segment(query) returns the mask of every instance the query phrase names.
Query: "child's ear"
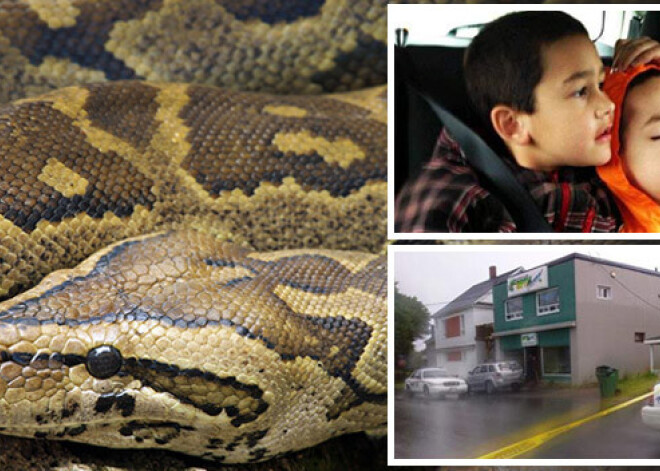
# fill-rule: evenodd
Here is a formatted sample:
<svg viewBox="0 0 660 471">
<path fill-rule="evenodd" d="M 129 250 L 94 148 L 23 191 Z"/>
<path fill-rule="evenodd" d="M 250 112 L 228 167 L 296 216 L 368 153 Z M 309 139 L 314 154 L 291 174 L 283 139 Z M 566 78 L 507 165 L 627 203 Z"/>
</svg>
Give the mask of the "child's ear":
<svg viewBox="0 0 660 471">
<path fill-rule="evenodd" d="M 515 110 L 510 107 L 503 105 L 496 105 L 491 111 L 491 122 L 496 132 L 504 141 L 508 145 L 522 146 L 527 145 L 531 142 L 531 139 L 524 113 Z"/>
</svg>

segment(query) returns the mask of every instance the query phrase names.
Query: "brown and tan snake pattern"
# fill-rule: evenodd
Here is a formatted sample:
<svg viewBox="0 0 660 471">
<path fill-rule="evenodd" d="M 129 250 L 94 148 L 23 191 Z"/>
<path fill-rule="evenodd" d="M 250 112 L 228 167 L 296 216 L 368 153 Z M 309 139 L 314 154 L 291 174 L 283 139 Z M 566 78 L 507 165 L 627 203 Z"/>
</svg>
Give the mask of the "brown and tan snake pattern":
<svg viewBox="0 0 660 471">
<path fill-rule="evenodd" d="M 386 262 L 380 253 L 386 241 L 386 88 L 364 88 L 384 80 L 385 3 L 331 1 L 288 2 L 197 0 L 88 1 L 84 0 L 0 0 L 0 101 L 14 100 L 0 107 L 0 417 L 1 434 L 71 440 L 111 447 L 169 449 L 224 462 L 260 461 L 343 434 L 362 430 L 382 433 L 386 427 Z M 301 93 L 337 91 L 342 93 L 306 96 Z"/>
</svg>

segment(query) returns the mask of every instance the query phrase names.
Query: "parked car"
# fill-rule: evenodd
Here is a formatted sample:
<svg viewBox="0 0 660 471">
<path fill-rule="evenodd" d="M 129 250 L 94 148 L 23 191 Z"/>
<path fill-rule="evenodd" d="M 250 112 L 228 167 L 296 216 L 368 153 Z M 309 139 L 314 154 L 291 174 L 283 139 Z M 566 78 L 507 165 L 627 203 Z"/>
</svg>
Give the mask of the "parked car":
<svg viewBox="0 0 660 471">
<path fill-rule="evenodd" d="M 411 396 L 417 393 L 421 393 L 426 397 L 433 395 L 444 396 L 450 394 L 456 394 L 461 397 L 467 394 L 468 388 L 467 384 L 463 379 L 450 375 L 446 369 L 442 368 L 423 368 L 414 371 L 412 375 L 405 380 L 405 389 L 407 394 Z"/>
<path fill-rule="evenodd" d="M 519 363 L 515 361 L 503 361 L 499 362 L 486 363 L 478 365 L 471 371 L 468 374 L 467 382 L 469 391 L 484 390 L 488 395 L 500 390 L 511 388 L 514 392 L 520 389 L 524 381 L 523 370 Z"/>
<path fill-rule="evenodd" d="M 657 383 L 654 387 L 652 396 L 650 396 L 647 405 L 642 408 L 641 413 L 643 423 L 652 428 L 660 430 L 660 383 Z"/>
</svg>

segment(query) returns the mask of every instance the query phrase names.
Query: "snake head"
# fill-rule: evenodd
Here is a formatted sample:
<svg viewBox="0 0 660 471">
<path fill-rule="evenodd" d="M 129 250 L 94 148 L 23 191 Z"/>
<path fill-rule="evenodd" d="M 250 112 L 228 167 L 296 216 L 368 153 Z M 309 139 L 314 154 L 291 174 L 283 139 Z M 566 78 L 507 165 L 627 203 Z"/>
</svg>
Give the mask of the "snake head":
<svg viewBox="0 0 660 471">
<path fill-rule="evenodd" d="M 385 262 L 380 256 L 334 252 L 280 252 L 256 254 L 196 232 L 170 232 L 138 237 L 112 245 L 71 270 L 55 271 L 34 288 L 0 305 L 0 431 L 19 436 L 65 439 L 113 447 L 161 447 L 227 462 L 258 460 L 315 444 L 340 433 L 381 429 L 385 426 L 386 380 Z"/>
</svg>

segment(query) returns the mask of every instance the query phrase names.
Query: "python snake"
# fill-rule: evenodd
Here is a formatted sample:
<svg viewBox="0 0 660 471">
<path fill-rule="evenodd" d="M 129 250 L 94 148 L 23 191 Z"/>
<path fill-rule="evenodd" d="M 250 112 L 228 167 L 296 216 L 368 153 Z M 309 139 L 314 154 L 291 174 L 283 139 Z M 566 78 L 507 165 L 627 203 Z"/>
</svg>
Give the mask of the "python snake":
<svg viewBox="0 0 660 471">
<path fill-rule="evenodd" d="M 72 440 L 110 447 L 169 449 L 224 462 L 260 461 L 352 431 L 384 431 L 386 424 L 386 261 L 377 254 L 386 243 L 386 109 L 384 87 L 346 91 L 375 84 L 384 73 L 385 2 L 289 2 L 198 0 L 87 1 L 83 0 L 0 0 L 0 100 L 17 100 L 0 107 L 0 300 L 0 433 L 22 436 Z M 299 94 L 333 89 L 344 92 L 307 97 Z M 287 97 L 262 92 L 295 92 Z"/>
</svg>

